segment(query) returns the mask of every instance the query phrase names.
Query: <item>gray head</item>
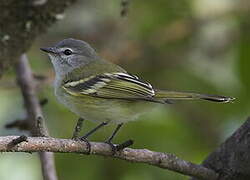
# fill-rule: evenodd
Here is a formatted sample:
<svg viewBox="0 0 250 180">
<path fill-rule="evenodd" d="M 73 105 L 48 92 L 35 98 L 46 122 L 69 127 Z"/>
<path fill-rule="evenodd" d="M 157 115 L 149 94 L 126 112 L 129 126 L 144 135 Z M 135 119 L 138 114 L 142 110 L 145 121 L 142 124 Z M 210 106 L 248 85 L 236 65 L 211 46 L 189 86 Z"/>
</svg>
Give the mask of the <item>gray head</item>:
<svg viewBox="0 0 250 180">
<path fill-rule="evenodd" d="M 41 50 L 47 52 L 53 64 L 56 74 L 65 74 L 73 69 L 77 68 L 75 67 L 83 66 L 96 59 L 97 59 L 97 55 L 94 49 L 87 43 L 83 41 L 70 38 L 69 39 L 65 39 L 59 42 L 53 46 L 52 47 L 40 48 Z"/>
</svg>

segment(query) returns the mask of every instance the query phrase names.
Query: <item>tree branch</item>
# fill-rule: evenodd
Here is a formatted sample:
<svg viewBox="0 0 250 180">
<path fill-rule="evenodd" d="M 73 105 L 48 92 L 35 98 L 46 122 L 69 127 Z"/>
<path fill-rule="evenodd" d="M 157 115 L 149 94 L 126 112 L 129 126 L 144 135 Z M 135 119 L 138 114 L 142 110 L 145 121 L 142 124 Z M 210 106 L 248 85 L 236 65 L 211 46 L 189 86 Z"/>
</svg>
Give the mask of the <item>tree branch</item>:
<svg viewBox="0 0 250 180">
<path fill-rule="evenodd" d="M 37 128 L 39 118 L 42 118 L 42 113 L 39 101 L 37 97 L 36 96 L 34 82 L 31 69 L 26 55 L 24 53 L 20 58 L 16 66 L 17 81 L 18 81 L 19 86 L 20 86 L 24 101 L 25 106 L 27 111 L 27 114 L 28 118 L 27 119 L 29 123 L 30 129 L 32 136 L 40 136 L 42 132 L 41 133 L 41 129 Z M 46 130 L 45 135 L 48 135 L 48 132 Z"/>
<path fill-rule="evenodd" d="M 191 176 L 206 180 L 216 180 L 217 176 L 218 176 L 215 172 L 200 165 L 197 165 L 187 161 L 183 160 L 172 154 L 151 151 L 146 149 L 136 149 L 126 148 L 118 152 L 112 156 L 112 151 L 109 145 L 105 143 L 94 142 L 90 142 L 91 146 L 91 150 L 90 154 L 94 155 L 98 155 L 110 157 L 113 157 L 131 162 L 143 163 L 155 166 L 173 171 L 178 172 L 182 174 Z M 46 151 L 50 152 L 71 153 L 83 153 L 83 154 L 88 152 L 88 148 L 86 143 L 82 141 L 77 141 L 69 139 L 59 139 L 48 137 L 28 137 L 27 142 L 23 142 L 11 148 L 7 145 L 13 141 L 13 139 L 18 139 L 18 136 L 6 136 L 4 137 L 0 137 L 0 152 L 42 152 Z"/>
<path fill-rule="evenodd" d="M 249 147 L 250 141 L 250 118 L 248 118 L 244 124 L 239 128 L 223 143 L 213 152 L 206 158 L 202 164 L 202 165 L 215 171 L 219 174 L 219 179 L 222 180 L 249 180 L 250 178 L 250 145 Z M 193 178 L 193 180 L 197 180 L 200 178 Z"/>
<path fill-rule="evenodd" d="M 28 62 L 27 56 L 24 53 L 20 58 L 16 66 L 16 70 L 18 83 L 21 89 L 27 113 L 27 119 L 30 131 L 32 136 L 49 136 L 48 132 L 44 123 L 42 120 L 43 120 L 42 112 L 39 100 L 38 99 L 35 92 L 34 81 L 31 69 Z M 57 180 L 57 178 L 56 171 L 54 163 L 54 158 L 52 153 L 42 152 L 40 152 L 39 155 L 41 163 L 44 180 Z"/>
</svg>

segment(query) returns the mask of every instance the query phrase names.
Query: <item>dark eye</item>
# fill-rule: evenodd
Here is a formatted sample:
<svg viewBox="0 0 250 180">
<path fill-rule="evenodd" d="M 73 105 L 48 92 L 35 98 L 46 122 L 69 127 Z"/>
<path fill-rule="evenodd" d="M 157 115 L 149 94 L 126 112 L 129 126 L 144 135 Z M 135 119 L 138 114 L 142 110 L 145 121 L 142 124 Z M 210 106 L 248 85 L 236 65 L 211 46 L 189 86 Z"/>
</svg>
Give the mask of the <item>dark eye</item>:
<svg viewBox="0 0 250 180">
<path fill-rule="evenodd" d="M 67 55 L 67 56 L 72 54 L 72 51 L 70 49 L 66 49 L 66 51 L 65 49 L 63 53 L 66 55 Z"/>
</svg>

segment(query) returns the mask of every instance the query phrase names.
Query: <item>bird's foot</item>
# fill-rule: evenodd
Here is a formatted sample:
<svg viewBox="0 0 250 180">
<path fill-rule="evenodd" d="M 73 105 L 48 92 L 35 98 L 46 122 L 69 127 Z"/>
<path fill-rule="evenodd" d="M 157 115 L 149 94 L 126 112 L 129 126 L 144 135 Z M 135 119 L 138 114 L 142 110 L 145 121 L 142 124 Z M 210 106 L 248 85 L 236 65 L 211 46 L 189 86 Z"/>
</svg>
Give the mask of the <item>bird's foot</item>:
<svg viewBox="0 0 250 180">
<path fill-rule="evenodd" d="M 87 147 L 87 151 L 86 154 L 89 155 L 90 155 L 91 151 L 91 145 L 89 141 L 86 137 L 82 136 L 84 137 L 81 137 L 71 138 L 76 141 L 84 141 L 85 142 Z"/>
<path fill-rule="evenodd" d="M 113 155 L 118 151 L 123 150 L 125 148 L 130 146 L 134 143 L 133 140 L 129 139 L 131 140 L 128 140 L 120 144 L 116 145 L 114 144 L 110 141 L 105 141 L 105 143 L 106 143 L 110 146 L 112 151 L 112 155 Z"/>
<path fill-rule="evenodd" d="M 91 152 L 91 145 L 87 138 L 99 129 L 104 126 L 107 125 L 107 122 L 103 122 L 96 127 L 91 130 L 83 136 L 82 137 L 78 137 L 79 131 L 80 131 L 83 119 L 81 117 L 78 121 L 77 125 L 75 129 L 75 133 L 74 131 L 73 138 L 71 139 L 83 141 L 86 143 L 88 151 L 85 153 L 89 155 Z"/>
<path fill-rule="evenodd" d="M 115 154 L 117 150 L 117 146 L 110 141 L 105 141 L 105 143 L 109 145 L 111 149 L 112 153 L 113 156 Z"/>
<path fill-rule="evenodd" d="M 117 151 L 123 150 L 123 149 L 128 147 L 132 145 L 133 145 L 134 141 L 130 139 L 122 143 L 117 145 L 116 150 L 117 148 Z"/>
</svg>

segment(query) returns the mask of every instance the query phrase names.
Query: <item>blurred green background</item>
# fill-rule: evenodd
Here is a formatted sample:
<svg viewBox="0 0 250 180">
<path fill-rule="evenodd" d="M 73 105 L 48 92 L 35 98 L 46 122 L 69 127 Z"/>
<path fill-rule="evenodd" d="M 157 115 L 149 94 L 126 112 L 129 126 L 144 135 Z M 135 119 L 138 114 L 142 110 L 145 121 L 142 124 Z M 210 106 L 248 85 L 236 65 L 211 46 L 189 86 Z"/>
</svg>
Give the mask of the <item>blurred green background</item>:
<svg viewBox="0 0 250 180">
<path fill-rule="evenodd" d="M 138 121 L 127 123 L 119 133 L 114 142 L 118 143 L 131 138 L 135 140 L 134 148 L 147 148 L 151 150 L 172 153 L 186 160 L 199 163 L 245 121 L 249 114 L 250 104 L 250 81 L 249 76 L 250 60 L 250 30 L 249 11 L 250 3 L 245 0 L 234 1 L 230 0 L 160 0 L 150 1 L 130 0 L 128 14 L 124 17 L 119 16 L 122 8 L 120 1 L 114 0 L 105 1 L 97 0 L 88 1 L 84 0 L 77 3 L 62 14 L 55 15 L 58 19 L 62 19 L 45 34 L 38 38 L 28 53 L 34 74 L 47 77 L 37 81 L 37 91 L 40 98 L 48 98 L 49 103 L 43 107 L 44 115 L 51 135 L 60 138 L 70 138 L 77 119 L 75 115 L 58 103 L 53 93 L 53 82 L 54 74 L 47 56 L 40 52 L 39 47 L 51 45 L 60 40 L 71 37 L 84 40 L 90 43 L 102 57 L 124 67 L 128 72 L 133 73 L 152 83 L 156 87 L 164 89 L 200 92 L 232 96 L 238 98 L 234 103 L 224 104 L 219 104 L 207 102 L 180 102 L 169 105 L 161 106 L 150 113 L 140 117 Z M 58 174 L 60 180 L 83 180 L 88 179 L 95 180 L 99 179 L 108 180 L 130 180 L 141 179 L 148 180 L 159 179 L 180 180 L 189 178 L 176 173 L 142 164 L 134 164 L 115 159 L 75 154 L 56 154 L 56 163 Z M 26 134 L 14 129 L 8 130 L 4 128 L 5 124 L 17 119 L 25 118 L 25 112 L 20 91 L 15 83 L 15 75 L 12 69 L 0 80 L 0 135 Z M 0 161 L 0 180 L 42 180 L 39 161 L 36 155 L 19 153 L 2 153 Z M 102 141 L 109 136 L 115 126 L 110 126 L 102 129 L 89 139 L 95 141 Z M 83 133 L 94 127 L 96 123 L 88 122 L 84 125 Z"/>
</svg>

